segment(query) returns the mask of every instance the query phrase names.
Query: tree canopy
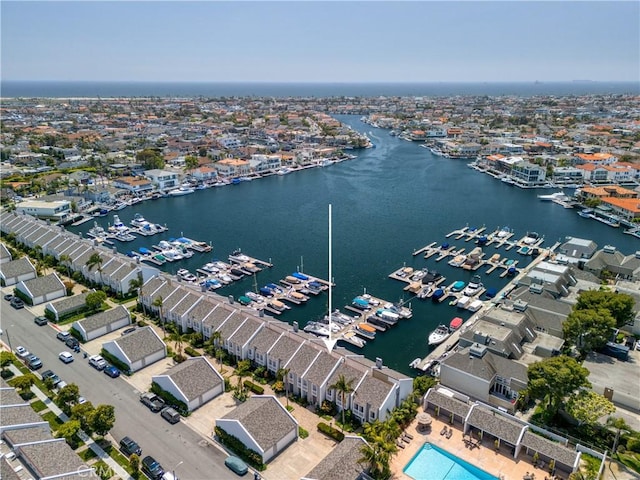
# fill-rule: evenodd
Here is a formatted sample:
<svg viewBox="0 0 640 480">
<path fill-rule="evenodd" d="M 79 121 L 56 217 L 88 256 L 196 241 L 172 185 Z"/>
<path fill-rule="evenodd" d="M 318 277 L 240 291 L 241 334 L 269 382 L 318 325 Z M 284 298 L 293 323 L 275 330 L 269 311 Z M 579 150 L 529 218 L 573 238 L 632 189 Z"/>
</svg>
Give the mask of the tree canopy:
<svg viewBox="0 0 640 480">
<path fill-rule="evenodd" d="M 563 333 L 565 340 L 574 345 L 583 357 L 590 352 L 598 349 L 604 346 L 611 338 L 616 322 L 610 311 L 604 308 L 597 309 L 585 309 L 575 310 L 567 316 L 567 318 L 563 324 Z"/>
<path fill-rule="evenodd" d="M 548 407 L 553 414 L 557 413 L 566 398 L 580 388 L 592 386 L 588 380 L 589 370 L 584 367 L 573 358 L 566 356 L 555 356 L 531 364 L 528 368 L 528 383 L 527 390 L 532 397 L 540 400 L 548 399 Z"/>
<path fill-rule="evenodd" d="M 89 293 L 86 297 L 85 302 L 88 308 L 93 311 L 100 309 L 100 308 L 107 297 L 106 292 L 99 290 L 94 292 Z"/>
<path fill-rule="evenodd" d="M 161 154 L 158 150 L 151 148 L 146 148 L 136 153 L 136 161 L 142 164 L 145 169 L 162 169 L 165 164 L 164 160 Z"/>
<path fill-rule="evenodd" d="M 574 308 L 576 310 L 582 310 L 589 309 L 594 310 L 607 309 L 615 320 L 616 327 L 622 326 L 634 318 L 634 313 L 633 308 L 635 303 L 633 297 L 627 294 L 614 292 L 605 290 L 589 290 L 581 293 Z"/>
<path fill-rule="evenodd" d="M 581 424 L 596 424 L 599 418 L 612 413 L 617 409 L 613 403 L 601 395 L 589 390 L 583 390 L 571 397 L 567 402 L 566 407 L 566 411 Z"/>
<path fill-rule="evenodd" d="M 98 405 L 93 411 L 89 418 L 89 424 L 92 430 L 98 435 L 103 436 L 107 434 L 115 424 L 115 408 L 111 405 L 106 405 Z"/>
</svg>

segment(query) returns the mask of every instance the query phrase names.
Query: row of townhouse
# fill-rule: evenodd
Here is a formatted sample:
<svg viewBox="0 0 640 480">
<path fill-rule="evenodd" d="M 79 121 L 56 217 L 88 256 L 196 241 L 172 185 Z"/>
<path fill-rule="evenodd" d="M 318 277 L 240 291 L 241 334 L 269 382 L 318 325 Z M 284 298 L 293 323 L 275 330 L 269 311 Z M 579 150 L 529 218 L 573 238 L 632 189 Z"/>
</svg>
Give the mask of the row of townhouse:
<svg viewBox="0 0 640 480">
<path fill-rule="evenodd" d="M 130 280 L 139 280 L 146 281 L 158 273 L 156 268 L 132 261 L 128 258 L 112 250 L 97 245 L 94 241 L 82 238 L 67 231 L 62 227 L 53 225 L 48 222 L 36 219 L 28 215 L 14 213 L 4 213 L 1 218 L 0 230 L 6 235 L 12 233 L 17 241 L 32 249 L 38 247 L 43 256 L 50 255 L 63 264 L 70 272 L 80 272 L 88 280 L 105 285 L 115 292 L 121 294 L 126 294 L 130 289 Z M 101 257 L 101 263 L 90 269 L 87 263 L 94 253 Z"/>
<path fill-rule="evenodd" d="M 335 402 L 339 409 L 349 409 L 362 421 L 384 420 L 392 409 L 400 404 L 412 391 L 412 378 L 383 366 L 381 360 L 374 362 L 340 348 L 328 352 L 323 342 L 279 321 L 256 315 L 232 304 L 215 294 L 203 293 L 163 275 L 158 275 L 144 284 L 141 290 L 139 299 L 143 307 L 160 315 L 163 321 L 174 323 L 185 331 L 190 329 L 201 333 L 205 339 L 214 338 L 216 343 L 238 359 L 247 359 L 257 366 L 263 366 L 274 375 L 283 368 L 286 372 L 285 380 L 289 392 L 306 399 L 310 404 L 320 406 L 323 401 Z M 351 383 L 354 391 L 345 398 L 345 405 L 335 390 L 330 388 L 342 374 Z"/>
</svg>

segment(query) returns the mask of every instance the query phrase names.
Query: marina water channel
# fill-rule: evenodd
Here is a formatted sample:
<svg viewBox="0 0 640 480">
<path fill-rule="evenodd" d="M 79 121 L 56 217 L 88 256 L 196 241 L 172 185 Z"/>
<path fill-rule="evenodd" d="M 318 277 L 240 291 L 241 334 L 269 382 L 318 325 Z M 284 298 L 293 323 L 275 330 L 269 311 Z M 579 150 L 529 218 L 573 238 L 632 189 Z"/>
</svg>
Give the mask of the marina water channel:
<svg viewBox="0 0 640 480">
<path fill-rule="evenodd" d="M 376 148 L 352 152 L 358 158 L 321 168 L 315 168 L 223 187 L 198 190 L 193 194 L 147 201 L 95 220 L 106 229 L 115 214 L 127 225 L 138 212 L 151 222 L 169 226 L 167 232 L 126 243 L 114 242 L 119 252 L 148 248 L 162 240 L 183 236 L 212 244 L 213 252 L 195 254 L 190 258 L 158 267 L 172 274 L 183 267 L 193 272 L 215 259 L 226 261 L 232 252 L 239 249 L 246 255 L 272 263 L 272 267 L 217 290 L 220 295 L 237 297 L 271 282 L 275 283 L 298 270 L 322 279 L 328 279 L 328 203 L 333 205 L 333 308 L 342 308 L 364 292 L 392 302 L 407 301 L 413 310 L 413 317 L 398 323 L 361 349 L 348 347 L 372 359 L 381 357 L 386 365 L 409 374 L 416 374 L 408 365 L 415 357 L 424 357 L 430 352 L 426 337 L 441 323 L 448 324 L 453 317 L 469 318 L 473 313 L 449 305 L 415 298 L 403 289 L 406 284 L 387 277 L 404 265 L 419 269 L 429 267 L 446 276 L 445 286 L 457 280 L 468 282 L 474 273 L 480 274 L 485 287 L 501 289 L 510 279 L 500 277 L 500 269 L 486 275 L 487 266 L 472 272 L 457 268 L 413 252 L 433 242 L 439 245 L 446 242 L 469 251 L 477 245 L 445 235 L 463 227 L 486 227 L 486 234 L 506 226 L 514 231 L 514 241 L 534 231 L 546 239 L 541 247 L 549 247 L 568 236 L 591 239 L 600 246 L 613 245 L 626 255 L 640 249 L 640 240 L 617 229 L 578 216 L 575 209 L 566 209 L 556 203 L 539 201 L 535 195 L 551 190 L 525 190 L 510 185 L 467 167 L 468 161 L 449 159 L 432 155 L 429 150 L 389 135 L 388 131 L 363 124 L 358 116 L 338 115 L 339 120 L 368 135 Z M 328 307 L 327 291 L 298 306 L 293 306 L 277 319 L 289 323 L 296 321 L 302 326 L 325 315 Z M 496 253 L 526 265 L 532 258 L 519 255 L 514 248 L 508 251 L 490 245 L 484 248 L 485 259 Z M 94 225 L 91 221 L 69 230 L 85 234 Z"/>
</svg>

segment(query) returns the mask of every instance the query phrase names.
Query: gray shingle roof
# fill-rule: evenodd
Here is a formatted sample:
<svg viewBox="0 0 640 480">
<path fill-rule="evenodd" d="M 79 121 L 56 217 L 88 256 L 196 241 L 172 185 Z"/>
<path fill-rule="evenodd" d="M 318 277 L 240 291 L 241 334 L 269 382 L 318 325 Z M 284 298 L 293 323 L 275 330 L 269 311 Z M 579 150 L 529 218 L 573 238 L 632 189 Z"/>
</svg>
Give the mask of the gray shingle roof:
<svg viewBox="0 0 640 480">
<path fill-rule="evenodd" d="M 33 230 L 28 233 L 24 238 L 25 242 L 35 244 L 35 241 L 41 237 L 46 233 L 48 232 L 48 229 L 43 226 L 37 226 Z"/>
<path fill-rule="evenodd" d="M 116 307 L 90 316 L 77 322 L 84 328 L 84 330 L 88 333 L 113 323 L 121 320 L 125 318 L 129 319 L 130 318 L 128 310 L 124 306 L 120 305 Z"/>
<path fill-rule="evenodd" d="M 288 434 L 292 429 L 297 428 L 297 422 L 291 418 L 284 408 L 274 397 L 264 396 L 253 396 L 223 417 L 225 419 L 231 419 L 238 420 L 265 452 L 267 451 Z"/>
<path fill-rule="evenodd" d="M 141 290 L 142 296 L 148 296 L 152 295 L 155 291 L 167 283 L 167 279 L 162 275 L 158 275 L 151 278 L 142 286 Z"/>
<path fill-rule="evenodd" d="M 86 296 L 95 291 L 96 290 L 91 290 L 85 292 L 68 297 L 65 297 L 58 300 L 50 303 L 53 308 L 52 312 L 53 311 L 57 311 L 59 315 L 79 309 L 86 305 Z"/>
<path fill-rule="evenodd" d="M 165 349 L 165 344 L 157 336 L 153 331 L 151 327 L 144 327 L 119 338 L 114 341 L 128 357 L 132 364 L 152 354 Z"/>
<path fill-rule="evenodd" d="M 36 244 L 41 246 L 45 245 L 51 241 L 59 235 L 59 232 L 50 230 L 42 236 L 43 237 L 38 238 Z"/>
<path fill-rule="evenodd" d="M 194 322 L 198 323 L 203 321 L 208 314 L 219 304 L 213 301 L 206 297 L 202 297 L 202 299 L 198 302 L 194 306 L 188 313 L 187 318 Z"/>
<path fill-rule="evenodd" d="M 268 357 L 279 361 L 282 366 L 289 361 L 300 346 L 301 346 L 302 342 L 299 338 L 293 338 L 287 335 L 282 335 L 268 352 Z"/>
<path fill-rule="evenodd" d="M 327 382 L 327 388 L 336 383 L 341 375 L 343 375 L 347 381 L 351 381 L 351 386 L 355 389 L 365 374 L 364 372 L 344 363 L 342 363 L 333 373 Z"/>
<path fill-rule="evenodd" d="M 427 392 L 426 401 L 431 404 L 439 407 L 453 413 L 458 416 L 464 418 L 466 417 L 470 409 L 470 405 L 465 402 L 444 394 L 433 387 Z"/>
<path fill-rule="evenodd" d="M 304 375 L 303 378 L 311 384 L 320 386 L 328 377 L 337 364 L 339 360 L 333 356 L 324 351 L 316 359 L 313 364 Z"/>
<path fill-rule="evenodd" d="M 298 350 L 286 365 L 286 368 L 289 369 L 290 374 L 300 377 L 309 367 L 316 357 L 320 354 L 320 350 L 314 347 L 309 344 L 305 343 Z"/>
<path fill-rule="evenodd" d="M 169 295 L 163 296 L 163 311 L 165 315 L 176 305 L 189 293 L 184 287 L 176 286 L 175 285 L 171 286 L 167 285 L 166 287 L 162 287 L 161 290 L 170 290 Z M 154 295 L 154 299 L 158 297 L 160 295 Z"/>
<path fill-rule="evenodd" d="M 61 290 L 66 291 L 64 285 L 54 272 L 45 276 L 39 277 L 22 282 L 34 298 L 46 295 Z"/>
<path fill-rule="evenodd" d="M 269 328 L 263 328 L 251 341 L 249 345 L 249 349 L 255 349 L 258 354 L 265 355 L 270 348 L 274 345 L 282 333 L 273 330 Z"/>
<path fill-rule="evenodd" d="M 12 446 L 28 443 L 51 439 L 54 438 L 51 433 L 51 428 L 47 424 L 42 426 L 9 430 L 3 432 L 3 436 L 10 442 Z"/>
<path fill-rule="evenodd" d="M 224 340 L 228 340 L 240 327 L 246 321 L 247 315 L 239 311 L 234 311 L 232 315 L 220 326 L 219 330 Z"/>
<path fill-rule="evenodd" d="M 0 243 L 0 259 L 7 259 L 7 258 L 11 259 L 11 255 L 9 251 L 5 245 L 3 244 L 5 243 Z"/>
<path fill-rule="evenodd" d="M 522 440 L 522 445 L 529 448 L 538 453 L 553 459 L 557 462 L 572 468 L 576 460 L 578 453 L 575 449 L 570 448 L 546 438 L 536 434 L 530 430 L 526 430 Z"/>
<path fill-rule="evenodd" d="M 331 452 L 317 465 L 302 478 L 317 480 L 356 480 L 361 472 L 363 472 L 365 465 L 358 463 L 363 456 L 360 449 L 367 443 L 360 437 L 346 437 L 343 441 L 337 444 Z"/>
<path fill-rule="evenodd" d="M 8 387 L 10 388 L 4 388 L 0 389 L 0 405 L 4 406 L 11 405 L 28 405 L 28 403 L 26 402 L 19 396 L 14 388 Z"/>
<path fill-rule="evenodd" d="M 516 445 L 524 427 L 524 424 L 520 423 L 494 411 L 475 405 L 470 414 L 468 420 L 469 424 L 507 442 L 512 445 Z"/>
<path fill-rule="evenodd" d="M 171 309 L 171 313 L 180 316 L 184 315 L 189 309 L 193 307 L 195 303 L 202 298 L 201 295 L 195 294 L 197 293 L 189 292 L 186 296 Z"/>
<path fill-rule="evenodd" d="M 10 261 L 0 265 L 0 270 L 5 278 L 14 278 L 23 275 L 36 272 L 36 270 L 27 257 L 23 257 L 18 259 Z"/>
<path fill-rule="evenodd" d="M 25 457 L 34 469 L 38 478 L 48 477 L 58 475 L 65 473 L 78 473 L 83 470 L 89 471 L 89 467 L 81 459 L 66 443 L 65 439 L 57 439 L 54 441 L 44 442 L 21 447 L 22 456 Z"/>
<path fill-rule="evenodd" d="M 223 381 L 217 373 L 212 365 L 203 357 L 194 357 L 186 360 L 167 371 L 163 375 L 169 376 L 189 401 L 196 399 L 201 395 L 221 385 Z"/>
<path fill-rule="evenodd" d="M 355 402 L 361 405 L 369 405 L 376 410 L 380 408 L 394 387 L 394 385 L 383 381 L 370 375 L 368 375 L 362 382 L 355 391 L 354 398 L 354 402 Z"/>
<path fill-rule="evenodd" d="M 8 463 L 8 459 L 2 458 L 0 461 L 0 477 L 4 480 L 22 480 L 19 476 L 14 470 L 12 466 Z"/>
<path fill-rule="evenodd" d="M 6 427 L 17 425 L 40 423 L 44 422 L 41 416 L 36 413 L 29 404 L 25 406 L 12 406 L 0 408 L 0 417 L 2 420 L 2 425 Z"/>
<path fill-rule="evenodd" d="M 219 330 L 221 326 L 235 311 L 228 305 L 219 304 L 206 318 L 203 323 L 214 331 Z"/>
<path fill-rule="evenodd" d="M 264 322 L 261 321 L 250 316 L 247 316 L 245 321 L 242 325 L 229 339 L 233 344 L 244 346 L 255 333 L 264 326 Z"/>
</svg>

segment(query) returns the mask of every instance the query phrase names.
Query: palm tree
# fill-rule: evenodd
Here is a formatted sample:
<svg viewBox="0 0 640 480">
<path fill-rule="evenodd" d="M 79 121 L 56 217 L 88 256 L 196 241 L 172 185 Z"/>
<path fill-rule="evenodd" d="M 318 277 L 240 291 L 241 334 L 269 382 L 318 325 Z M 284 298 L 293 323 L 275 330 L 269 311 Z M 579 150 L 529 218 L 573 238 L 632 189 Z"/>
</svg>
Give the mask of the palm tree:
<svg viewBox="0 0 640 480">
<path fill-rule="evenodd" d="M 128 294 L 132 294 L 134 291 L 139 289 L 142 287 L 143 283 L 142 277 L 140 273 L 139 273 L 137 277 L 130 280 L 129 283 L 129 287 Z"/>
<path fill-rule="evenodd" d="M 289 406 L 288 401 L 288 375 L 291 369 L 287 368 L 279 368 L 276 377 L 284 383 L 285 390 L 286 404 L 287 408 Z"/>
<path fill-rule="evenodd" d="M 390 465 L 392 456 L 397 452 L 397 447 L 394 441 L 379 437 L 372 441 L 362 446 L 361 450 L 362 456 L 359 461 L 367 463 L 370 468 L 370 473 L 373 478 L 385 479 L 390 477 Z"/>
<path fill-rule="evenodd" d="M 616 435 L 614 441 L 611 458 L 615 455 L 619 440 L 621 432 L 630 430 L 629 426 L 623 418 L 619 417 L 609 417 L 606 422 L 607 426 L 610 426 L 616 429 Z"/>
<path fill-rule="evenodd" d="M 354 390 L 353 386 L 352 386 L 354 379 L 347 380 L 344 374 L 340 374 L 336 382 L 328 387 L 331 389 L 336 390 L 336 392 L 340 394 L 341 398 L 342 420 L 342 430 L 344 431 L 345 416 L 346 404 L 346 396 L 353 392 Z"/>
<path fill-rule="evenodd" d="M 95 266 L 99 274 L 100 278 L 100 284 L 102 284 L 102 268 L 103 260 L 99 253 L 95 252 L 90 257 L 85 264 L 88 268 L 89 271 L 92 271 Z"/>
<path fill-rule="evenodd" d="M 219 368 L 221 372 L 223 371 L 222 364 L 222 348 L 223 340 L 221 332 L 218 330 L 214 331 L 210 337 L 210 340 L 213 342 L 215 355 L 218 362 Z"/>
<path fill-rule="evenodd" d="M 70 279 L 71 275 L 71 262 L 72 260 L 70 256 L 66 254 L 62 254 L 59 258 L 59 262 L 66 267 L 67 273 L 67 275 Z"/>
<path fill-rule="evenodd" d="M 159 296 L 153 300 L 152 305 L 153 306 L 157 308 L 158 308 L 159 314 L 159 318 L 162 326 L 163 332 L 163 338 L 166 338 L 166 332 L 163 315 L 162 309 L 163 305 L 163 300 L 162 296 Z"/>
<path fill-rule="evenodd" d="M 174 341 L 176 349 L 178 355 L 182 356 L 183 346 L 184 341 L 185 337 L 185 333 L 184 335 L 179 327 L 178 326 L 178 330 L 170 335 L 170 341 Z"/>
</svg>

